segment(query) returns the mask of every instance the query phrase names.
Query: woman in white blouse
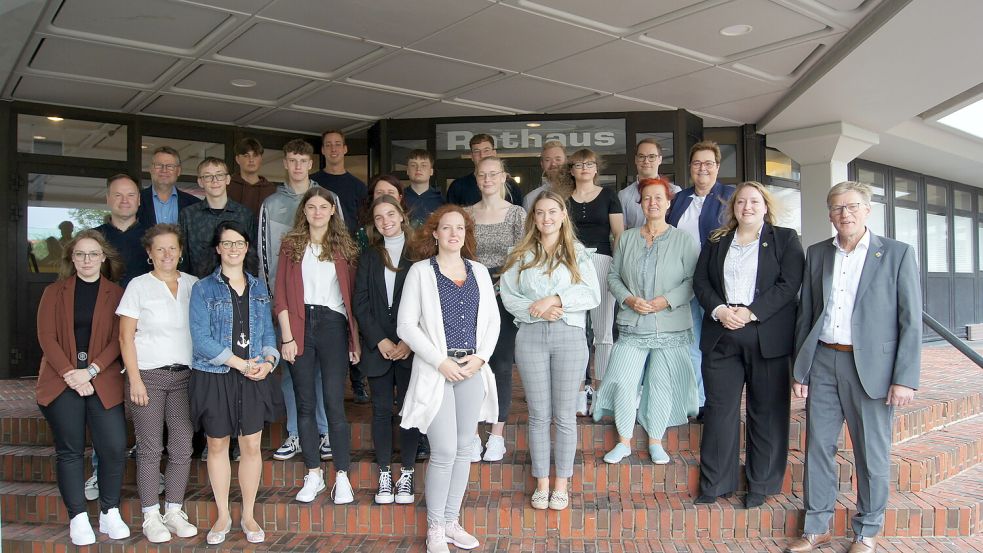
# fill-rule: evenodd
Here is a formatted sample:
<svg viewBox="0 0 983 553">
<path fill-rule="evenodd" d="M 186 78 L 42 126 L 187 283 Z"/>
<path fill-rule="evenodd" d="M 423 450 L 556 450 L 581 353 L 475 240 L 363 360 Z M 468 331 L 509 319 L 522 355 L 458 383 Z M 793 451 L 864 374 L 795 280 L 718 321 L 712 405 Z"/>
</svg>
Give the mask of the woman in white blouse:
<svg viewBox="0 0 983 553">
<path fill-rule="evenodd" d="M 600 303 L 601 293 L 591 256 L 583 245 L 576 241 L 563 198 L 553 192 L 542 192 L 534 202 L 532 211 L 527 218 L 525 235 L 506 261 L 500 284 L 502 302 L 518 324 L 515 357 L 524 386 L 529 410 L 529 442 L 533 476 L 538 482 L 531 499 L 532 508 L 562 510 L 569 505 L 568 488 L 577 446 L 576 425 L 576 401 L 588 352 L 585 331 L 586 313 Z M 553 447 L 556 470 L 555 485 L 551 496 L 549 488 L 550 458 L 550 420 L 556 425 L 556 441 Z"/>
</svg>

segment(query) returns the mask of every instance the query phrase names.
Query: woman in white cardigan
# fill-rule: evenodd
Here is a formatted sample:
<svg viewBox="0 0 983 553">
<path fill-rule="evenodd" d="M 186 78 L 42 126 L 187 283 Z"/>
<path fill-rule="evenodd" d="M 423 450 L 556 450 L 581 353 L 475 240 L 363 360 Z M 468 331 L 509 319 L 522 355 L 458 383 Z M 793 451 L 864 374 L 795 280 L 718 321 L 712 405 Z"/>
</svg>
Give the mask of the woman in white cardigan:
<svg viewBox="0 0 983 553">
<path fill-rule="evenodd" d="M 448 204 L 434 211 L 420 230 L 412 249 L 415 259 L 422 259 L 410 268 L 405 279 L 397 321 L 397 334 L 415 353 L 409 385 L 401 412 L 403 428 L 418 428 L 429 437 L 431 452 L 425 480 L 428 526 L 427 553 L 448 552 L 448 542 L 464 550 L 478 547 L 479 541 L 461 527 L 458 518 L 470 471 L 471 444 L 479 421 L 496 422 L 498 414 L 495 378 L 487 362 L 495 348 L 500 328 L 500 317 L 491 280 L 486 267 L 472 260 L 475 251 L 474 222 L 459 206 Z"/>
</svg>

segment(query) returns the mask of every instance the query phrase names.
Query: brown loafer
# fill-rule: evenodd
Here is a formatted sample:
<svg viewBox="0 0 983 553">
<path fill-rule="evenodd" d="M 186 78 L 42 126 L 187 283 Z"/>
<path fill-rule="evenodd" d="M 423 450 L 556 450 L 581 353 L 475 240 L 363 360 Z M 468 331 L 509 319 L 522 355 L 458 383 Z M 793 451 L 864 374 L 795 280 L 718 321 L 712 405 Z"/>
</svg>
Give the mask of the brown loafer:
<svg viewBox="0 0 983 553">
<path fill-rule="evenodd" d="M 848 553 L 874 553 L 876 549 L 876 537 L 869 537 L 857 536 L 848 550 Z"/>
<path fill-rule="evenodd" d="M 831 542 L 832 538 L 831 531 L 821 534 L 804 534 L 790 543 L 784 550 L 785 553 L 802 553 L 812 551 L 820 546 Z"/>
</svg>

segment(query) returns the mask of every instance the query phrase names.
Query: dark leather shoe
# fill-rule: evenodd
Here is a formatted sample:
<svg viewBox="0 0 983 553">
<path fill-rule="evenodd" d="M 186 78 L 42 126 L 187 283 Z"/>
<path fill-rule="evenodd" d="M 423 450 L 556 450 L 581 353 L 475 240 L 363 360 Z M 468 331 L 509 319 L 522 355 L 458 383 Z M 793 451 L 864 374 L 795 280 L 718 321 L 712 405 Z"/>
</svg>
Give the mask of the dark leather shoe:
<svg viewBox="0 0 983 553">
<path fill-rule="evenodd" d="M 823 534 L 804 534 L 799 538 L 792 541 L 784 550 L 785 553 L 802 553 L 812 551 L 817 548 L 832 541 L 832 536 L 830 530 Z"/>
<path fill-rule="evenodd" d="M 767 497 L 765 495 L 753 492 L 748 492 L 744 499 L 744 505 L 746 509 L 756 508 L 762 505 Z"/>
<path fill-rule="evenodd" d="M 877 546 L 876 537 L 867 537 L 857 536 L 848 550 L 848 553 L 874 553 Z"/>
<path fill-rule="evenodd" d="M 703 494 L 699 495 L 694 501 L 695 504 L 710 504 L 715 503 L 718 498 L 728 498 L 732 497 L 733 493 L 729 492 L 730 493 L 723 494 L 719 496 L 715 496 Z"/>
</svg>

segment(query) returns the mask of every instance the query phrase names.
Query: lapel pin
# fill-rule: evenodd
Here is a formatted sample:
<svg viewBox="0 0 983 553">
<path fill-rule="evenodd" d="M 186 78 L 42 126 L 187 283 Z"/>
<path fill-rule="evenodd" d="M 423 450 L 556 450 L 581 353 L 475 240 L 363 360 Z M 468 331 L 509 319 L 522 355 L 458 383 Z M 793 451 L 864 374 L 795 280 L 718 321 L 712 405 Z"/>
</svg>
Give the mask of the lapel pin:
<svg viewBox="0 0 983 553">
<path fill-rule="evenodd" d="M 762 245 L 762 247 L 768 247 L 768 243 L 767 242 L 763 242 Z"/>
<path fill-rule="evenodd" d="M 876 258 L 880 258 L 882 255 L 883 254 L 879 251 L 874 254 Z"/>
</svg>

